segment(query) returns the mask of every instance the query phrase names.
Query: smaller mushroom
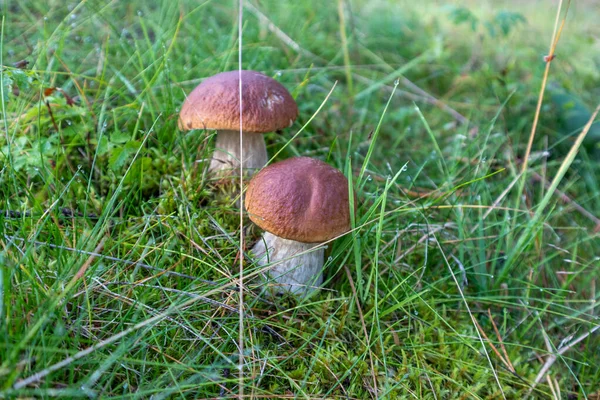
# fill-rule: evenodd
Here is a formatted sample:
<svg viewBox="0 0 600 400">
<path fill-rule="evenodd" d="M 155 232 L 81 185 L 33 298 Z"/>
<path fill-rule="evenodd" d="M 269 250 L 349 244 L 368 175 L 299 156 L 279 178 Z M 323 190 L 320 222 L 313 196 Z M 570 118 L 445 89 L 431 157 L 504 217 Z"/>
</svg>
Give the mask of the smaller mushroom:
<svg viewBox="0 0 600 400">
<path fill-rule="evenodd" d="M 244 161 L 241 160 L 242 151 L 239 138 L 240 120 L 239 71 L 224 72 L 205 79 L 187 97 L 182 107 L 179 117 L 179 126 L 181 130 L 202 129 L 217 129 L 217 136 L 214 153 L 208 170 L 217 173 L 224 171 L 237 171 L 241 161 L 244 169 L 250 174 L 268 164 L 268 158 L 263 133 L 278 131 L 290 126 L 297 117 L 298 113 L 297 105 L 285 87 L 270 77 L 257 72 L 243 70 L 241 74 L 242 82 L 242 120 Z"/>
<path fill-rule="evenodd" d="M 319 160 L 306 157 L 298 157 L 275 163 L 263 169 L 251 179 L 246 193 L 245 206 L 252 221 L 266 231 L 263 236 L 252 249 L 260 266 L 274 264 L 268 271 L 271 279 L 279 284 L 277 292 L 306 293 L 312 288 L 321 286 L 323 280 L 322 269 L 324 262 L 324 248 L 321 244 L 346 232 L 350 229 L 348 181 L 340 171 Z"/>
</svg>

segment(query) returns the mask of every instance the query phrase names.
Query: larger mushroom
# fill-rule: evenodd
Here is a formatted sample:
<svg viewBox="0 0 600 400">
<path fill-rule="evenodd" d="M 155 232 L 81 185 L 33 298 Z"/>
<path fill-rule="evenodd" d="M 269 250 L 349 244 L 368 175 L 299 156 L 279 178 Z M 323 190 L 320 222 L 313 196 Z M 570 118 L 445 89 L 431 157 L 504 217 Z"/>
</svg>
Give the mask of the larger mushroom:
<svg viewBox="0 0 600 400">
<path fill-rule="evenodd" d="M 345 176 L 338 170 L 319 160 L 306 157 L 298 157 L 275 163 L 265 168 L 253 177 L 246 192 L 245 206 L 252 221 L 266 231 L 263 236 L 252 249 L 259 265 L 273 265 L 268 270 L 272 280 L 279 284 L 278 292 L 289 291 L 295 293 L 307 292 L 312 288 L 320 286 L 323 280 L 322 269 L 324 262 L 324 249 L 321 244 L 350 230 L 350 220 L 348 182 Z"/>
<path fill-rule="evenodd" d="M 213 172 L 239 169 L 240 161 L 249 174 L 267 165 L 268 160 L 266 148 L 262 134 L 279 130 L 291 126 L 298 114 L 297 105 L 285 87 L 270 77 L 257 72 L 243 70 L 241 74 L 242 82 L 242 120 L 244 160 L 242 162 L 239 136 L 240 122 L 239 85 L 240 71 L 224 72 L 205 79 L 187 97 L 182 107 L 179 117 L 179 126 L 181 130 L 202 129 L 212 129 L 217 130 L 215 149 L 209 168 Z"/>
</svg>

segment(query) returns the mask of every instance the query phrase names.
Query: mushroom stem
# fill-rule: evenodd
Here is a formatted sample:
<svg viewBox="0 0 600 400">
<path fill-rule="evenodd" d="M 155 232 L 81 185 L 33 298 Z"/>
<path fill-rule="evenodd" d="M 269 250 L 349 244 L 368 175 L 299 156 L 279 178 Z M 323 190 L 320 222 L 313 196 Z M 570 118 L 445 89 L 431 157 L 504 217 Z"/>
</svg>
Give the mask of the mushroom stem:
<svg viewBox="0 0 600 400">
<path fill-rule="evenodd" d="M 322 269 L 324 262 L 324 247 L 318 248 L 320 243 L 305 243 L 284 239 L 265 231 L 261 240 L 256 243 L 252 250 L 257 260 L 258 265 L 265 266 L 276 264 L 267 269 L 268 279 L 278 283 L 275 292 L 307 293 L 321 286 L 323 280 Z M 296 256 L 299 252 L 304 254 Z"/>
<path fill-rule="evenodd" d="M 223 130 L 218 130 L 215 148 L 210 165 L 209 170 L 213 172 L 228 171 L 235 172 L 232 170 L 239 169 L 241 157 L 239 131 Z M 251 176 L 257 170 L 261 169 L 267 164 L 268 160 L 265 142 L 262 134 L 243 132 L 243 155 L 244 159 L 243 166 Z"/>
</svg>

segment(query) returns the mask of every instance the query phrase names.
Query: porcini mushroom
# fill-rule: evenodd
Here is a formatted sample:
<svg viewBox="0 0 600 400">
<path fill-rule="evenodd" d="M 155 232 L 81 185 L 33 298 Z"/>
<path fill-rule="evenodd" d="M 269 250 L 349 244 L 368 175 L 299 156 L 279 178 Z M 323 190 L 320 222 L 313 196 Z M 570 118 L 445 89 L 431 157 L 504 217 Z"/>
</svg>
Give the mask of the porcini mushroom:
<svg viewBox="0 0 600 400">
<path fill-rule="evenodd" d="M 186 98 L 179 115 L 179 126 L 181 130 L 202 129 L 217 129 L 217 139 L 209 170 L 215 173 L 226 170 L 230 171 L 239 169 L 241 155 L 239 135 L 240 121 L 239 87 L 240 71 L 230 71 L 215 75 L 204 80 Z M 242 103 L 243 159 L 243 168 L 250 174 L 266 165 L 268 160 L 265 143 L 262 134 L 280 130 L 292 125 L 298 114 L 297 105 L 285 87 L 270 77 L 257 72 L 243 70 L 241 74 L 242 82 Z"/>
<path fill-rule="evenodd" d="M 350 230 L 350 220 L 348 182 L 346 178 L 340 171 L 321 161 L 307 157 L 290 158 L 270 165 L 258 173 L 251 179 L 246 193 L 245 206 L 252 221 L 266 231 L 263 236 L 252 249 L 259 265 L 274 264 L 269 270 L 270 278 L 279 284 L 278 292 L 303 293 L 322 284 L 322 269 L 324 262 L 324 249 L 321 244 Z"/>
</svg>

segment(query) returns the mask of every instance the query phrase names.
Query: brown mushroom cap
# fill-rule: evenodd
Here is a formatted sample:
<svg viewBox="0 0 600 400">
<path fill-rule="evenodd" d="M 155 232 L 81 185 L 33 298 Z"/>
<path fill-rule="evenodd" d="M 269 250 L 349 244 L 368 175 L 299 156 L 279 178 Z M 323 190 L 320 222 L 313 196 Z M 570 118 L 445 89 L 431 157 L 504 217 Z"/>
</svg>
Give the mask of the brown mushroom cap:
<svg viewBox="0 0 600 400">
<path fill-rule="evenodd" d="M 350 229 L 350 220 L 348 182 L 346 178 L 340 171 L 321 161 L 307 157 L 298 157 L 275 163 L 263 169 L 250 181 L 246 194 L 245 205 L 251 220 L 263 229 L 281 238 L 308 243 L 316 243 L 326 241 L 346 232 Z"/>
<path fill-rule="evenodd" d="M 189 94 L 182 107 L 179 117 L 179 126 L 181 130 L 200 129 L 239 130 L 239 71 L 235 70 L 218 74 L 206 79 L 201 83 Z M 242 76 L 243 132 L 265 133 L 279 130 L 290 126 L 298 115 L 297 105 L 285 87 L 270 77 L 254 71 L 241 71 Z"/>
</svg>

